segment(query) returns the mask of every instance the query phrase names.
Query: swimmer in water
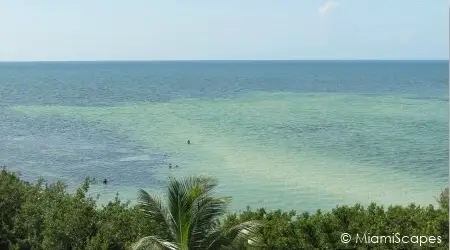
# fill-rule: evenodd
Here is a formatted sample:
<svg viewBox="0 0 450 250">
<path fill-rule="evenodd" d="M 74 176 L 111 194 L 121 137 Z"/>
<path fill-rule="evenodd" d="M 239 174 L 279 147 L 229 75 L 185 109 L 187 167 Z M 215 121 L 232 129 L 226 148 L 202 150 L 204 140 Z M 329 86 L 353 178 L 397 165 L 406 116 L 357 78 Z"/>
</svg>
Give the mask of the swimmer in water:
<svg viewBox="0 0 450 250">
<path fill-rule="evenodd" d="M 103 180 L 104 185 L 105 184 L 109 183 L 108 182 L 106 178 Z"/>
<path fill-rule="evenodd" d="M 170 170 L 172 168 L 172 164 L 170 162 L 169 167 Z"/>
<path fill-rule="evenodd" d="M 191 144 L 190 139 L 189 141 L 188 139 L 187 144 Z"/>
</svg>

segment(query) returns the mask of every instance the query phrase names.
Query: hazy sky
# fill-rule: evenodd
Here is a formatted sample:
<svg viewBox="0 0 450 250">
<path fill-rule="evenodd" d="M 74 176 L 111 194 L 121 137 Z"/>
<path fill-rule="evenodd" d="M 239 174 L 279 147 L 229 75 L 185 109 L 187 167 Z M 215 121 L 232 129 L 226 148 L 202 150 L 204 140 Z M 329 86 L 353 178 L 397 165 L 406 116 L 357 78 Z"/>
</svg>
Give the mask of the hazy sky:
<svg viewBox="0 0 450 250">
<path fill-rule="evenodd" d="M 448 59 L 449 47 L 449 0 L 257 0 L 109 0 L 0 0 L 0 61 L 34 60 L 143 60 L 258 59 Z"/>
</svg>

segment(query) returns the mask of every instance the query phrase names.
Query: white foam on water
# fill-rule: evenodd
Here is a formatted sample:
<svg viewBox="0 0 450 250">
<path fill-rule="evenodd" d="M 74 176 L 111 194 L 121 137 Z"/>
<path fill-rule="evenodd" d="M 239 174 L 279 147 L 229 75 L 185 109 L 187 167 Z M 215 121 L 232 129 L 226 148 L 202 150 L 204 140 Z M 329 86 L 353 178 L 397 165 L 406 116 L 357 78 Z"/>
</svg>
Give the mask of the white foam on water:
<svg viewBox="0 0 450 250">
<path fill-rule="evenodd" d="M 152 159 L 153 158 L 149 155 L 140 155 L 136 156 L 133 156 L 120 158 L 119 161 L 124 162 L 141 161 L 151 161 Z"/>
</svg>

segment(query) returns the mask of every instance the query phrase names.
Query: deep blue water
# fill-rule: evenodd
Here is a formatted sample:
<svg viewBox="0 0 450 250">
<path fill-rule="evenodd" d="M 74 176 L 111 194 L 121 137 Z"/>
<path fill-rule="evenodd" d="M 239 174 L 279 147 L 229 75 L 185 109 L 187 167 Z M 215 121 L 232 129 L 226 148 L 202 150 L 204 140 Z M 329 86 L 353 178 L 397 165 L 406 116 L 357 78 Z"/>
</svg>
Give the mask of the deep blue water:
<svg viewBox="0 0 450 250">
<path fill-rule="evenodd" d="M 1 104 L 50 104 L 90 106 L 97 105 L 112 105 L 125 102 L 154 101 L 164 101 L 180 98 L 204 98 L 231 97 L 251 91 L 326 92 L 377 94 L 414 94 L 420 98 L 448 96 L 448 61 L 442 61 L 199 61 L 197 62 L 60 62 L 0 63 L 0 96 Z"/>
</svg>

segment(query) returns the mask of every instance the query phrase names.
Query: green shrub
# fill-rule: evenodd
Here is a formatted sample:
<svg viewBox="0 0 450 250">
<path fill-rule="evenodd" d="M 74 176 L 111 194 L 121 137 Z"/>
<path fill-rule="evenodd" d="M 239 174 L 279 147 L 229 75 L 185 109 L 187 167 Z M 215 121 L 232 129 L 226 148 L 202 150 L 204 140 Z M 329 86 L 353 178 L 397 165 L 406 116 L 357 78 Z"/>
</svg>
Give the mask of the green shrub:
<svg viewBox="0 0 450 250">
<path fill-rule="evenodd" d="M 39 250 L 54 249 L 96 249 L 121 250 L 130 249 L 132 243 L 145 236 L 158 234 L 162 230 L 153 221 L 145 220 L 141 211 L 135 206 L 120 201 L 118 197 L 106 205 L 96 206 L 96 200 L 86 195 L 92 180 L 88 179 L 74 194 L 68 193 L 65 185 L 61 182 L 50 184 L 41 179 L 34 183 L 23 182 L 17 173 L 10 172 L 3 168 L 0 173 L 0 249 L 35 249 Z M 436 206 L 420 206 L 412 204 L 408 206 L 391 205 L 387 207 L 371 204 L 367 207 L 357 204 L 353 206 L 339 206 L 327 212 L 303 213 L 277 211 L 268 211 L 264 209 L 250 210 L 226 215 L 221 225 L 225 229 L 244 221 L 257 220 L 263 221 L 263 226 L 258 230 L 264 244 L 257 249 L 275 250 L 312 249 L 419 249 L 418 244 L 357 244 L 353 241 L 347 244 L 342 243 L 340 237 L 342 233 L 380 235 L 390 235 L 395 232 L 404 235 L 433 235 L 442 237 L 442 243 L 438 245 L 425 245 L 425 248 L 449 249 L 449 197 L 448 188 L 441 193 Z M 239 249 L 254 249 L 256 248 L 243 245 Z"/>
</svg>

